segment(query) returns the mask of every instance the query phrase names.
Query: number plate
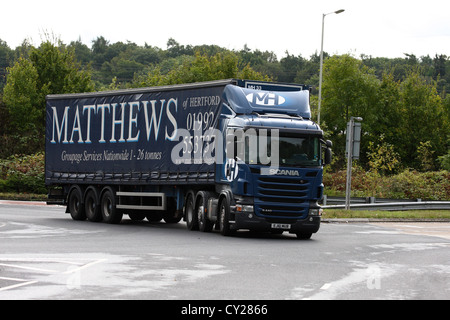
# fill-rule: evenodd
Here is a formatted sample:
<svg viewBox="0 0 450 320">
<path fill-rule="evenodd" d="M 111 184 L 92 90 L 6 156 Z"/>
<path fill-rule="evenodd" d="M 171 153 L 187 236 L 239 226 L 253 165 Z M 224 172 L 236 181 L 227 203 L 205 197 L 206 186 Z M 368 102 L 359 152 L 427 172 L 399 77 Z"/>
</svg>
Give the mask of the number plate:
<svg viewBox="0 0 450 320">
<path fill-rule="evenodd" d="M 276 229 L 290 229 L 291 227 L 291 225 L 290 224 L 286 224 L 272 223 L 271 226 L 271 228 Z"/>
</svg>

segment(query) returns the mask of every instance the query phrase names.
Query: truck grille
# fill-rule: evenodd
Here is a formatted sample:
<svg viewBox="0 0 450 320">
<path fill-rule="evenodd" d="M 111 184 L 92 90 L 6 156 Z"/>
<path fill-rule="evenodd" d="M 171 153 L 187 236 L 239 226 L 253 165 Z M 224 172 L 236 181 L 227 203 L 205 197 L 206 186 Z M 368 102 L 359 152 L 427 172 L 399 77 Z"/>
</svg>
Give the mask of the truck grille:
<svg viewBox="0 0 450 320">
<path fill-rule="evenodd" d="M 255 211 L 258 216 L 267 217 L 279 217 L 300 219 L 307 218 L 309 203 L 307 200 L 308 196 L 308 189 L 310 182 L 299 178 L 272 176 L 268 177 L 264 176 L 259 176 L 257 180 L 256 188 Z"/>
</svg>

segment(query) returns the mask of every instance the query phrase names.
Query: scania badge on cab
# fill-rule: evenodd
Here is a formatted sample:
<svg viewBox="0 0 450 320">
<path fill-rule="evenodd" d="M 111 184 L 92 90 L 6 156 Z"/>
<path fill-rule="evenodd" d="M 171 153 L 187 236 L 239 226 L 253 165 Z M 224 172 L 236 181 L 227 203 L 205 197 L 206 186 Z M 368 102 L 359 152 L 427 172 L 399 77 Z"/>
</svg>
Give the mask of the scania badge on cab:
<svg viewBox="0 0 450 320">
<path fill-rule="evenodd" d="M 312 121 L 309 103 L 309 88 L 302 85 L 230 79 L 210 82 L 94 93 L 54 95 L 47 96 L 46 111 L 46 165 L 45 180 L 50 189 L 48 203 L 63 203 L 74 220 L 103 221 L 107 223 L 120 223 L 124 214 L 135 220 L 163 221 L 174 224 L 184 218 L 188 229 L 208 232 L 215 228 L 225 235 L 229 235 L 240 229 L 281 233 L 285 231 L 295 234 L 300 238 L 310 238 L 320 227 L 321 209 L 317 202 L 323 197 L 322 171 L 324 165 L 331 161 L 331 141 L 324 141 L 322 129 Z"/>
</svg>

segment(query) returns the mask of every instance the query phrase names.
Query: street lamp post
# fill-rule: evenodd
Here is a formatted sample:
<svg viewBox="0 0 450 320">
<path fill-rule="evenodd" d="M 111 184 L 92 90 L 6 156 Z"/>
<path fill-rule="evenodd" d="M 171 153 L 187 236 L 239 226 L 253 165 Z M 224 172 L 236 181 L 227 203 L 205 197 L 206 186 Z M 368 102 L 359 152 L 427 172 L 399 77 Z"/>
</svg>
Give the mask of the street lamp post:
<svg viewBox="0 0 450 320">
<path fill-rule="evenodd" d="M 323 52 L 324 32 L 324 25 L 325 17 L 330 14 L 339 14 L 345 11 L 344 9 L 341 9 L 336 11 L 325 14 L 323 14 L 322 21 L 322 33 L 321 42 L 320 63 L 320 70 L 319 87 L 319 91 L 318 112 L 318 123 L 320 126 L 320 112 L 321 108 L 322 92 L 322 87 L 323 67 Z"/>
</svg>

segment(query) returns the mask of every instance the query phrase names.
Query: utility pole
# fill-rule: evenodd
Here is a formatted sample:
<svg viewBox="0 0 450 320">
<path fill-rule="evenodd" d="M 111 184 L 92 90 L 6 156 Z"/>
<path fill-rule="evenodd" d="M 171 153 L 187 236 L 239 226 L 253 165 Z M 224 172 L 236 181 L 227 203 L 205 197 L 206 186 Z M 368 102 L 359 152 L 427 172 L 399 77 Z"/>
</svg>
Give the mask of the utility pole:
<svg viewBox="0 0 450 320">
<path fill-rule="evenodd" d="M 323 68 L 323 52 L 324 36 L 325 18 L 327 15 L 334 14 L 339 14 L 345 11 L 344 9 L 341 9 L 336 11 L 325 14 L 322 15 L 322 34 L 321 41 L 320 62 L 320 68 L 319 85 L 319 89 L 318 110 L 318 120 L 317 122 L 320 126 L 320 113 L 321 109 L 322 93 L 322 88 Z"/>
<path fill-rule="evenodd" d="M 359 159 L 360 148 L 361 134 L 361 123 L 360 123 L 363 119 L 359 117 L 351 117 L 347 125 L 347 143 L 346 147 L 347 165 L 346 193 L 345 204 L 345 209 L 350 210 L 351 183 L 352 165 L 352 159 Z"/>
</svg>

